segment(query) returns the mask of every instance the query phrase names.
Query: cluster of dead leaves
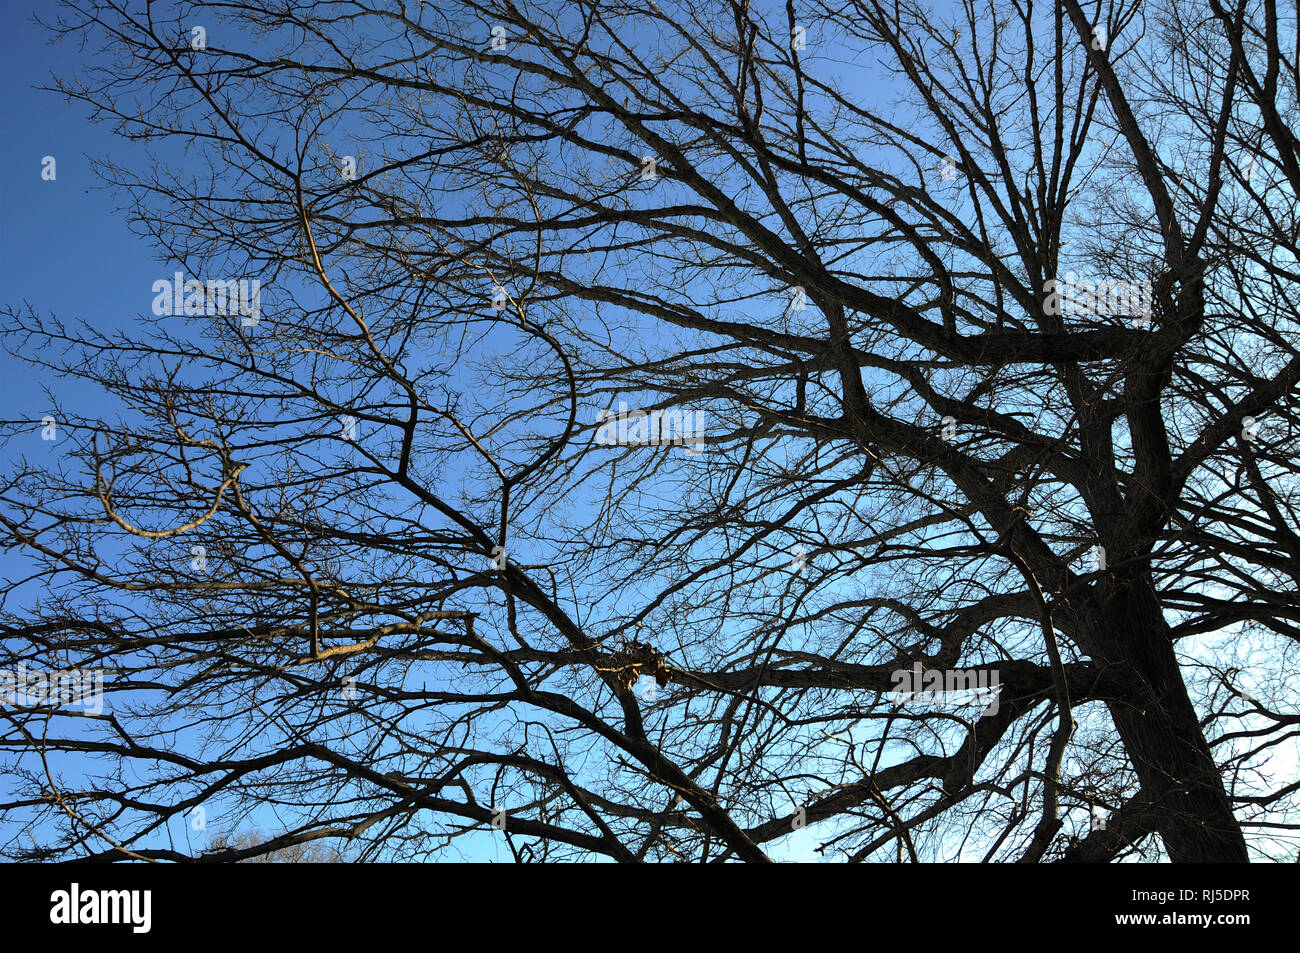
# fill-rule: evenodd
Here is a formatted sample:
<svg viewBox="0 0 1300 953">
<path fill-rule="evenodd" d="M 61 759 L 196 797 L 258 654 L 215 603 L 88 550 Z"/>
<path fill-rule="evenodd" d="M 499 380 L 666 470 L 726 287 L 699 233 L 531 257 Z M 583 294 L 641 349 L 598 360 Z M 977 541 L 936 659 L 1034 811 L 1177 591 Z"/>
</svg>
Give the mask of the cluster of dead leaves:
<svg viewBox="0 0 1300 953">
<path fill-rule="evenodd" d="M 665 687 L 669 681 L 669 673 L 663 654 L 648 643 L 633 640 L 628 643 L 623 654 L 628 660 L 627 664 L 616 667 L 617 676 L 629 691 L 644 671 L 652 671 L 659 687 Z"/>
</svg>

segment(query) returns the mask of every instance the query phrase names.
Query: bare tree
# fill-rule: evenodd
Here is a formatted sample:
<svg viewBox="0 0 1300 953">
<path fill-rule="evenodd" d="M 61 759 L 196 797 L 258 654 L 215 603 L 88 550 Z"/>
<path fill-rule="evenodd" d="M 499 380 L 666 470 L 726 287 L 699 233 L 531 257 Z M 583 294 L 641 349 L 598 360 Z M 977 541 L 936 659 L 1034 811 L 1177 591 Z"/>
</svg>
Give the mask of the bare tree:
<svg viewBox="0 0 1300 953">
<path fill-rule="evenodd" d="M 1241 861 L 1294 854 L 1297 597 L 1296 322 L 1299 61 L 1295 17 L 1269 0 L 1141 3 L 965 2 L 937 11 L 912 0 L 449 2 L 251 0 L 186 6 L 73 0 L 52 28 L 92 50 L 58 89 L 129 138 L 154 143 L 153 161 L 101 165 L 169 264 L 151 315 L 125 335 L 10 308 L 10 339 L 51 381 L 86 380 L 115 399 L 116 415 L 58 406 L 57 466 L 19 462 L 5 483 L 0 523 L 34 569 L 7 592 L 6 662 L 107 669 L 105 713 L 7 708 L 9 856 L 191 859 L 168 838 L 169 824 L 201 804 L 216 817 L 274 802 L 281 829 L 240 856 L 328 838 L 355 840 L 360 858 L 436 857 L 474 832 L 503 839 L 517 859 L 768 860 L 803 843 L 844 860 Z M 38 438 L 27 419 L 7 427 L 17 455 Z M 235 278 L 262 282 L 230 306 Z"/>
</svg>

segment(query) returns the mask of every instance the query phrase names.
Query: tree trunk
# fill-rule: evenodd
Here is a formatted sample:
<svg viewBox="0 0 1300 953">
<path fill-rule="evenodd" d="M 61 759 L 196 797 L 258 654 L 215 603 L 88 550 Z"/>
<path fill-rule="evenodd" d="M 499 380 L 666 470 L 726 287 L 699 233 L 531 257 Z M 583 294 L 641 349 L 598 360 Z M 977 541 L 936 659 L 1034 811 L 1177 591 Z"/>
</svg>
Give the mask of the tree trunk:
<svg viewBox="0 0 1300 953">
<path fill-rule="evenodd" d="M 1107 621 L 1095 635 L 1101 658 L 1123 669 L 1131 686 L 1125 697 L 1108 700 L 1109 709 L 1144 790 L 1150 793 L 1154 811 L 1159 815 L 1158 829 L 1172 862 L 1249 862 L 1244 837 L 1233 813 L 1223 781 L 1184 684 L 1167 626 L 1149 581 L 1141 578 L 1116 586 L 1100 617 Z"/>
</svg>

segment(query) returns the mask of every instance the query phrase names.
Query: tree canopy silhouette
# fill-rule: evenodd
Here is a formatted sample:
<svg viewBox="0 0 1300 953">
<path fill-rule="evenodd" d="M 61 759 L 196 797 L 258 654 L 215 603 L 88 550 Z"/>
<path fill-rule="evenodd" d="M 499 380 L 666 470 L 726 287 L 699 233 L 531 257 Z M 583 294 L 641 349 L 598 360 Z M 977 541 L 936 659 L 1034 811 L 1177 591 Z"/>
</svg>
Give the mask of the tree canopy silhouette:
<svg viewBox="0 0 1300 953">
<path fill-rule="evenodd" d="M 837 860 L 1274 860 L 1296 850 L 1295 655 L 1300 619 L 1296 468 L 1298 84 L 1296 13 L 1269 0 L 967 1 L 934 9 L 913 0 L 568 0 L 564 3 L 241 0 L 183 5 L 71 0 L 51 28 L 86 49 L 58 89 L 139 146 L 99 169 L 159 249 L 160 275 L 194 276 L 196 313 L 149 315 L 149 296 L 108 306 L 143 318 L 128 332 L 9 307 L 9 339 L 50 381 L 87 381 L 106 395 L 100 407 L 61 402 L 56 466 L 19 459 L 38 437 L 30 419 L 7 426 L 14 458 L 0 506 L 5 542 L 39 574 L 40 603 L 16 580 L 5 608 L 5 662 L 106 668 L 104 713 L 5 708 L 6 814 L 37 835 L 5 844 L 8 857 L 198 858 L 166 840 L 167 825 L 200 804 L 215 818 L 273 802 L 282 825 L 261 846 L 346 838 L 363 858 L 434 858 L 477 837 L 501 837 L 517 859 L 768 860 L 811 848 Z M 214 304 L 206 281 L 260 280 L 259 314 Z"/>
</svg>

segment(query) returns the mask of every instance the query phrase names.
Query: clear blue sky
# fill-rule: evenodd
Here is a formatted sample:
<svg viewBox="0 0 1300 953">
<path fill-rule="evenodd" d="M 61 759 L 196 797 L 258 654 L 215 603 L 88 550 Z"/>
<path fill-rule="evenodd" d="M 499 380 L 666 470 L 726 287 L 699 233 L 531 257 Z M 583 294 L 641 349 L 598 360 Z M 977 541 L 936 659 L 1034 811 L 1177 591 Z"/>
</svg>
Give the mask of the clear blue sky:
<svg viewBox="0 0 1300 953">
<path fill-rule="evenodd" d="M 140 155 L 131 145 L 114 139 L 110 127 L 87 122 L 84 106 L 67 103 L 59 95 L 34 88 L 51 83 L 52 72 L 73 73 L 78 52 L 75 43 L 50 44 L 49 34 L 31 20 L 35 11 L 49 18 L 57 6 L 50 0 L 9 0 L 0 14 L 0 72 L 4 78 L 0 109 L 0 224 L 0 303 L 15 307 L 26 301 L 41 313 L 88 320 L 101 329 L 126 327 L 135 315 L 149 310 L 151 283 L 165 272 L 149 246 L 131 234 L 124 217 L 116 211 L 114 195 L 100 188 L 90 172 L 88 157 Z M 27 410 L 38 420 L 46 411 L 40 383 L 28 366 L 5 354 L 0 355 L 0 391 L 8 420 Z M 56 159 L 56 179 L 42 180 L 42 158 L 48 155 Z M 72 402 L 78 394 L 58 395 Z"/>
</svg>

